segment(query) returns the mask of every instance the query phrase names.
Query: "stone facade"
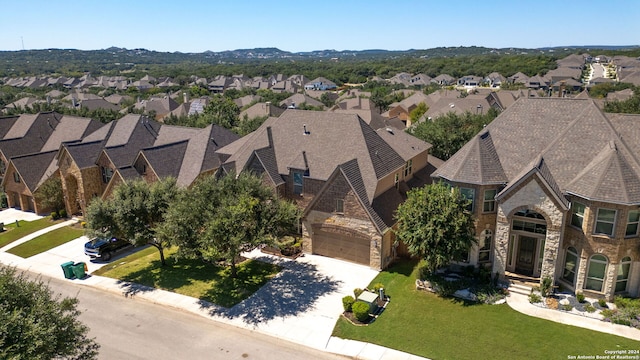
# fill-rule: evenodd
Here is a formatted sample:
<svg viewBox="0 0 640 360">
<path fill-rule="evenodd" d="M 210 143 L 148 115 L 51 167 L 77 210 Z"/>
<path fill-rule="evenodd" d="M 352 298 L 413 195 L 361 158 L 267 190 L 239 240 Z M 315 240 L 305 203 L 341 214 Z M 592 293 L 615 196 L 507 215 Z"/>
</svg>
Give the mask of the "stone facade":
<svg viewBox="0 0 640 360">
<path fill-rule="evenodd" d="M 86 207 L 92 198 L 103 194 L 104 189 L 107 185 L 102 182 L 102 177 L 99 167 L 93 166 L 88 168 L 80 169 L 64 149 L 58 162 L 61 179 L 66 209 L 68 214 L 72 214 L 85 213 Z"/>
<path fill-rule="evenodd" d="M 543 216 L 546 222 L 546 228 L 545 243 L 543 253 L 542 267 L 540 271 L 540 278 L 550 277 L 555 280 L 558 254 L 562 238 L 562 229 L 564 225 L 564 220 L 566 213 L 553 198 L 548 190 L 537 176 L 532 176 L 517 187 L 511 190 L 510 195 L 498 202 L 494 253 L 493 272 L 503 277 L 507 268 L 508 252 L 514 250 L 509 248 L 512 221 L 515 213 L 521 210 L 531 210 Z"/>
</svg>

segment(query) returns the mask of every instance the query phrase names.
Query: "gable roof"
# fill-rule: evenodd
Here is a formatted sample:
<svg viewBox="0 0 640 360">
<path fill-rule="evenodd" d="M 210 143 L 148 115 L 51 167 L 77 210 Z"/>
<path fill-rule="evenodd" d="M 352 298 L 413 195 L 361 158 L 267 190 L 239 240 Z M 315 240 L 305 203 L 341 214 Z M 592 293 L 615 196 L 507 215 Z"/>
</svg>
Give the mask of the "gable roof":
<svg viewBox="0 0 640 360">
<path fill-rule="evenodd" d="M 25 185 L 31 192 L 33 194 L 42 183 L 51 176 L 57 167 L 51 168 L 51 164 L 55 162 L 55 157 L 57 153 L 57 148 L 55 151 L 51 151 L 14 157 L 10 161 L 20 176 Z"/>
<path fill-rule="evenodd" d="M 270 128 L 273 148 L 277 160 L 278 174 L 289 174 L 289 168 L 300 168 L 303 150 L 307 159 L 310 178 L 327 180 L 337 166 L 353 159 L 357 159 L 364 181 L 367 197 L 370 202 L 375 192 L 378 180 L 390 173 L 404 166 L 405 161 L 400 155 L 357 115 L 328 112 L 288 110 L 278 118 L 269 118 L 259 129 L 240 140 L 239 147 L 232 142 L 233 152 L 226 147 L 221 149 L 220 153 L 232 155 L 225 162 L 235 163 L 235 170 L 237 174 L 243 170 L 255 150 L 269 147 L 270 143 L 267 128 Z"/>
<path fill-rule="evenodd" d="M 616 203 L 640 204 L 640 191 L 636 192 L 634 182 L 640 179 L 640 164 L 637 157 L 640 150 L 640 131 L 637 123 L 640 115 L 626 116 L 603 114 L 591 99 L 537 98 L 521 98 L 508 108 L 480 133 L 490 133 L 497 157 L 503 169 L 507 182 L 513 181 L 527 171 L 525 167 L 535 163 L 537 158 L 543 158 L 548 174 L 547 179 L 554 179 L 560 192 L 567 192 L 587 198 L 597 198 L 601 201 Z M 439 168 L 433 176 L 461 182 L 475 180 L 479 183 L 484 183 L 483 172 L 497 164 L 489 163 L 478 166 L 477 155 L 469 155 L 475 151 L 473 143 L 479 141 L 476 137 Z M 623 186 L 625 195 L 612 193 L 605 186 Z M 608 168 L 606 178 L 598 177 L 604 170 Z M 602 150 L 615 145 L 616 152 Z"/>
</svg>

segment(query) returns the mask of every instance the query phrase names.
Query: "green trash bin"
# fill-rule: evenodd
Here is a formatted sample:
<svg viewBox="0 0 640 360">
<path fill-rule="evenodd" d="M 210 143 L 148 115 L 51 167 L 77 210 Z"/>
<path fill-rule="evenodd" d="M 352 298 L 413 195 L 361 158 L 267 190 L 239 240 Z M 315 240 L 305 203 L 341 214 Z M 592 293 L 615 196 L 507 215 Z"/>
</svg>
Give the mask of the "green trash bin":
<svg viewBox="0 0 640 360">
<path fill-rule="evenodd" d="M 73 273 L 77 279 L 83 279 L 86 275 L 86 270 L 85 272 L 86 264 L 83 262 L 78 262 L 72 266 L 73 272 Z"/>
<path fill-rule="evenodd" d="M 63 268 L 64 277 L 67 279 L 72 279 L 74 276 L 73 270 L 72 268 L 74 264 L 73 260 L 62 264 L 61 263 L 62 270 Z"/>
</svg>

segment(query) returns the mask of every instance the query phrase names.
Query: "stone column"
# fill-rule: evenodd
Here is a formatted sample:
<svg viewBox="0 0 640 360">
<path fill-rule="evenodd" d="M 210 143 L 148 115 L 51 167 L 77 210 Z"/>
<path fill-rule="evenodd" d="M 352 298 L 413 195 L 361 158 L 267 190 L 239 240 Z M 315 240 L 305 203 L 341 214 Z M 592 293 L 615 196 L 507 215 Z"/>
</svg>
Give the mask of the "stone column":
<svg viewBox="0 0 640 360">
<path fill-rule="evenodd" d="M 614 297 L 615 291 L 615 287 L 617 276 L 617 271 L 619 267 L 619 263 L 609 263 L 607 269 L 605 276 L 603 287 L 603 291 L 604 295 L 607 300 L 612 301 Z"/>
<path fill-rule="evenodd" d="M 586 281 L 586 277 L 588 261 L 588 255 L 583 249 L 579 255 L 579 265 L 576 273 L 575 288 L 575 292 L 581 291 L 584 287 Z"/>
<path fill-rule="evenodd" d="M 495 273 L 499 275 L 500 279 L 504 279 L 504 277 L 507 265 L 509 246 L 509 224 L 508 220 L 501 211 L 500 208 L 496 223 L 496 229 L 495 233 L 493 261 L 492 273 Z"/>
<path fill-rule="evenodd" d="M 556 265 L 557 260 L 558 256 L 558 250 L 560 246 L 560 233 L 559 229 L 547 229 L 545 241 L 544 251 L 541 272 L 541 280 L 548 277 L 555 281 Z"/>
</svg>

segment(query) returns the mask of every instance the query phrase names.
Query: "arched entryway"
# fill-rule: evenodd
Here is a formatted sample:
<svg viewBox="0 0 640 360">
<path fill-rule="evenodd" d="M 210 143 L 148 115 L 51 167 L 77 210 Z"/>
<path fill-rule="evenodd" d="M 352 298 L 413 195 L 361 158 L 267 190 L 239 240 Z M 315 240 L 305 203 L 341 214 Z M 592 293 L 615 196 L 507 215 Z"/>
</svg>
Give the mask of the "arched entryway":
<svg viewBox="0 0 640 360">
<path fill-rule="evenodd" d="M 534 277 L 540 277 L 542 269 L 547 228 L 547 223 L 543 215 L 531 210 L 526 209 L 518 211 L 513 215 L 510 226 L 509 244 L 508 246 L 506 270 L 513 273 Z"/>
</svg>

